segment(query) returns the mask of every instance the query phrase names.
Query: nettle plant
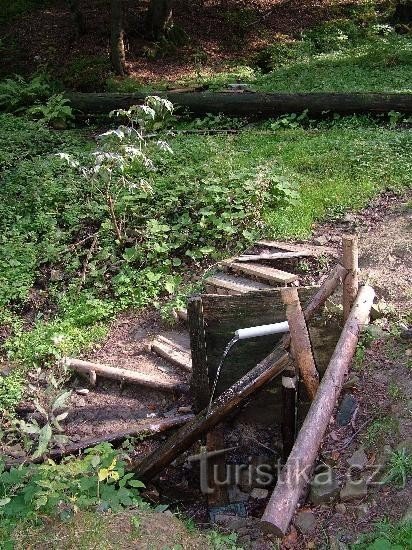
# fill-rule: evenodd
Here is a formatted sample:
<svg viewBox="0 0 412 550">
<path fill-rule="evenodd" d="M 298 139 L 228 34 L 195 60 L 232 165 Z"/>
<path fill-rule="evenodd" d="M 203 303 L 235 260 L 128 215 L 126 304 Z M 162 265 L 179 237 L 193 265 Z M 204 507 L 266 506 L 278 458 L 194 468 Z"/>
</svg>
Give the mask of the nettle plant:
<svg viewBox="0 0 412 550">
<path fill-rule="evenodd" d="M 158 132 L 167 126 L 173 118 L 173 104 L 168 100 L 155 96 L 148 96 L 143 105 L 135 105 L 126 110 L 122 109 L 111 112 L 110 116 L 124 119 L 125 123 L 98 136 L 98 150 L 92 153 L 90 165 L 86 166 L 65 153 L 59 153 L 60 157 L 68 162 L 70 166 L 78 168 L 84 177 L 88 178 L 91 183 L 93 191 L 102 196 L 107 206 L 108 221 L 118 244 L 122 244 L 125 240 L 127 232 L 127 218 L 124 212 L 124 208 L 117 208 L 117 202 L 127 202 L 127 195 L 132 194 L 139 190 L 150 191 L 150 184 L 147 175 L 155 170 L 155 166 L 149 154 L 153 149 L 153 144 L 162 151 L 172 152 L 167 142 L 161 139 L 154 141 L 148 139 L 157 136 L 148 132 Z M 129 177 L 129 173 L 133 173 L 133 177 Z M 136 179 L 136 173 L 141 176 Z M 106 225 L 103 221 L 102 228 Z"/>
</svg>

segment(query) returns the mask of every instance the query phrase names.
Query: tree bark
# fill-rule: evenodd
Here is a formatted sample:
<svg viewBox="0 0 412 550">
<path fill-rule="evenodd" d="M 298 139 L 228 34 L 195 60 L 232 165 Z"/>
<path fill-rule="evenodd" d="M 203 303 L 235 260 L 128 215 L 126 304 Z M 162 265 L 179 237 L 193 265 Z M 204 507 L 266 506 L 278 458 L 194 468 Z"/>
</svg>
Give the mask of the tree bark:
<svg viewBox="0 0 412 550">
<path fill-rule="evenodd" d="M 111 8 L 111 26 L 110 49 L 110 55 L 113 68 L 116 74 L 120 76 L 124 76 L 126 72 L 125 61 L 124 35 L 123 22 L 123 9 L 122 0 L 111 0 L 110 4 Z"/>
<path fill-rule="evenodd" d="M 85 27 L 83 15 L 80 9 L 79 0 L 67 0 L 68 5 L 70 10 L 72 19 L 75 27 L 76 37 L 83 35 L 85 31 Z"/>
<path fill-rule="evenodd" d="M 358 240 L 356 236 L 350 235 L 345 235 L 342 240 L 343 254 L 343 265 L 348 271 L 343 284 L 343 310 L 344 322 L 348 317 L 359 290 L 358 271 Z"/>
<path fill-rule="evenodd" d="M 369 286 L 363 286 L 359 292 L 318 390 L 315 398 L 306 417 L 287 462 L 280 475 L 276 486 L 262 518 L 262 526 L 268 531 L 278 536 L 283 536 L 287 530 L 299 500 L 308 482 L 307 477 L 310 473 L 342 387 L 343 380 L 355 352 L 361 329 L 368 321 L 375 294 L 373 289 Z"/>
<path fill-rule="evenodd" d="M 329 111 L 342 114 L 365 113 L 386 113 L 393 110 L 404 113 L 412 113 L 412 93 L 324 93 L 320 92 L 308 93 L 249 93 L 213 92 L 154 92 L 155 94 L 168 99 L 175 104 L 186 108 L 195 115 L 203 115 L 207 113 L 223 113 L 230 116 L 242 116 L 252 118 L 268 118 L 287 113 L 300 112 L 307 109 L 310 116 L 321 116 L 324 111 Z M 93 114 L 107 114 L 112 110 L 129 107 L 143 102 L 147 94 L 137 93 L 126 94 L 122 93 L 72 93 L 67 95 L 72 107 L 88 115 Z"/>
<path fill-rule="evenodd" d="M 158 41 L 163 36 L 164 36 L 172 20 L 172 12 L 173 0 L 151 0 L 148 9 L 145 22 L 145 32 L 148 37 Z"/>
</svg>

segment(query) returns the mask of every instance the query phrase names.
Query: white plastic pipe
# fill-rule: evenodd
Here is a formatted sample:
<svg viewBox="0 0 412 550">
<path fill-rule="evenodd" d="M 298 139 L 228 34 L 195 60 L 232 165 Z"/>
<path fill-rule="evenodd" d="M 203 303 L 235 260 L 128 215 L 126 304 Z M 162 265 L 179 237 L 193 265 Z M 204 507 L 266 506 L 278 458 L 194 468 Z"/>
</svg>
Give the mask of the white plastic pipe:
<svg viewBox="0 0 412 550">
<path fill-rule="evenodd" d="M 235 336 L 240 340 L 245 339 L 275 334 L 284 333 L 289 331 L 289 326 L 287 321 L 277 323 L 247 328 L 239 329 L 235 332 Z"/>
</svg>

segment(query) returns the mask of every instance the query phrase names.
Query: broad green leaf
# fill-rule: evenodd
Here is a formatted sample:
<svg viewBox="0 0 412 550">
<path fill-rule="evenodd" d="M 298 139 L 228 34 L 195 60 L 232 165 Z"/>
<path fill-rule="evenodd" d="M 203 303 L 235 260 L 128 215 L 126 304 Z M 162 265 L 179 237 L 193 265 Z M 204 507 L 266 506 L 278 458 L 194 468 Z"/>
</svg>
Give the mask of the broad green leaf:
<svg viewBox="0 0 412 550">
<path fill-rule="evenodd" d="M 52 436 L 52 430 L 51 426 L 48 422 L 40 431 L 39 435 L 38 446 L 32 458 L 35 459 L 41 457 L 45 453 L 47 449 Z"/>
</svg>

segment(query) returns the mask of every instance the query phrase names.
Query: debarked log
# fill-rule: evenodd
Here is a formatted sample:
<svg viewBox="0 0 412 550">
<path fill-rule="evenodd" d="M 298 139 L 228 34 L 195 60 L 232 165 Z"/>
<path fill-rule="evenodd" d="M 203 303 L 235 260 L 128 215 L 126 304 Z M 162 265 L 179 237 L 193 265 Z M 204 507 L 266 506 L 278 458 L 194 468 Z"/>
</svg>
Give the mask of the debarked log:
<svg viewBox="0 0 412 550">
<path fill-rule="evenodd" d="M 62 363 L 66 366 L 80 373 L 85 374 L 92 378 L 93 374 L 108 378 L 139 385 L 152 388 L 160 391 L 177 392 L 187 393 L 189 390 L 189 386 L 179 381 L 161 379 L 137 371 L 110 366 L 72 358 L 64 358 Z"/>
<path fill-rule="evenodd" d="M 407 113 L 412 112 L 412 93 L 368 93 L 358 92 L 354 93 L 324 92 L 300 93 L 244 93 L 222 92 L 151 92 L 156 95 L 166 98 L 176 105 L 184 108 L 196 115 L 203 115 L 209 113 L 223 113 L 227 115 L 260 118 L 272 117 L 283 114 L 301 112 L 307 109 L 310 116 L 321 115 L 328 111 L 342 114 L 365 113 L 385 113 L 392 111 Z M 67 93 L 66 97 L 71 103 L 71 107 L 87 115 L 94 114 L 108 114 L 111 110 L 126 109 L 133 105 L 142 103 L 148 94 L 140 93 Z"/>
<path fill-rule="evenodd" d="M 318 451 L 342 387 L 343 380 L 355 352 L 361 329 L 368 321 L 375 294 L 373 288 L 369 286 L 364 286 L 360 290 L 342 332 L 334 352 L 292 450 L 286 463 L 280 474 L 279 479 L 262 518 L 262 527 L 268 531 L 278 536 L 285 535 L 297 505 L 308 483 L 307 477 L 310 473 L 317 456 Z"/>
<path fill-rule="evenodd" d="M 199 439 L 202 434 L 210 430 L 254 393 L 286 369 L 291 363 L 289 354 L 285 349 L 289 344 L 289 337 L 286 337 L 267 357 L 252 369 L 238 381 L 222 393 L 212 404 L 210 410 L 206 409 L 197 414 L 193 420 L 181 428 L 160 447 L 134 466 L 133 469 L 141 480 L 147 480 L 153 477 L 161 471 Z M 304 312 L 306 320 L 310 320 L 335 290 L 347 272 L 342 266 L 337 265 L 310 302 Z"/>
</svg>

